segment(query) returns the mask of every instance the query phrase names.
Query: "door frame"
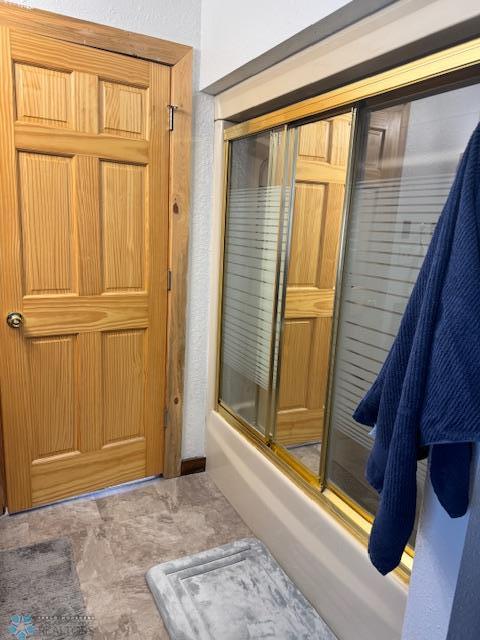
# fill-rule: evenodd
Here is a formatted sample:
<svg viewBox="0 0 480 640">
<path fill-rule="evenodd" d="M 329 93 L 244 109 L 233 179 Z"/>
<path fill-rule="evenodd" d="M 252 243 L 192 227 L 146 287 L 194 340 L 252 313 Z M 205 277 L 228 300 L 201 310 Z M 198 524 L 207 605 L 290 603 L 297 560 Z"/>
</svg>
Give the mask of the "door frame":
<svg viewBox="0 0 480 640">
<path fill-rule="evenodd" d="M 181 472 L 181 451 L 183 422 L 184 376 L 188 255 L 192 108 L 192 47 L 165 40 L 42 10 L 22 7 L 0 1 L 0 25 L 71 43 L 143 59 L 169 66 L 171 70 L 170 102 L 174 116 L 174 125 L 170 133 L 169 176 L 168 252 L 169 288 L 167 295 L 167 346 L 165 407 L 164 418 L 165 438 L 163 476 L 167 478 L 179 476 Z M 0 429 L 0 515 L 6 506 L 5 482 L 1 470 L 5 467 L 1 445 L 2 435 Z"/>
</svg>

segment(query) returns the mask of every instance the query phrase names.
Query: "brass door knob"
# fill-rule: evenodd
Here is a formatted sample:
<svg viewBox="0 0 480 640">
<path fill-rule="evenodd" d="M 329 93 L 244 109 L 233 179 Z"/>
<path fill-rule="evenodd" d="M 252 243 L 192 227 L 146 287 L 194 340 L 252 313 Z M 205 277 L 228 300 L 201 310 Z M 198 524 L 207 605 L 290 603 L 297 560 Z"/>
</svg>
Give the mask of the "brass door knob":
<svg viewBox="0 0 480 640">
<path fill-rule="evenodd" d="M 16 329 L 20 328 L 24 323 L 24 319 L 22 314 L 18 312 L 12 312 L 7 315 L 7 316 L 6 320 L 9 327 Z"/>
</svg>

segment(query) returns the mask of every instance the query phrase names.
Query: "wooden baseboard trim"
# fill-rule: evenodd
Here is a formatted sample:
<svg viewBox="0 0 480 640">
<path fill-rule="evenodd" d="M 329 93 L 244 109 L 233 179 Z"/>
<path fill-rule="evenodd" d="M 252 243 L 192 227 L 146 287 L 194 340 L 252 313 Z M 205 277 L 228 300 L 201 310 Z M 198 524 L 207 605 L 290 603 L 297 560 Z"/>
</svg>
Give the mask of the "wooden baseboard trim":
<svg viewBox="0 0 480 640">
<path fill-rule="evenodd" d="M 181 463 L 181 476 L 202 472 L 204 472 L 206 467 L 206 457 L 195 457 L 193 458 L 183 459 Z"/>
</svg>

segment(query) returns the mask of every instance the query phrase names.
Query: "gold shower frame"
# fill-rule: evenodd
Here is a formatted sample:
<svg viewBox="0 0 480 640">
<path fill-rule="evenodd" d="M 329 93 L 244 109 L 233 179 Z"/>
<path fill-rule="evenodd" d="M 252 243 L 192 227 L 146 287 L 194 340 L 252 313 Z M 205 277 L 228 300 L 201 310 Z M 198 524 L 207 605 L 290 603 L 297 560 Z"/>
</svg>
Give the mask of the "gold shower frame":
<svg viewBox="0 0 480 640">
<path fill-rule="evenodd" d="M 345 244 L 345 236 L 349 213 L 355 142 L 358 131 L 355 120 L 356 107 L 363 101 L 377 98 L 383 101 L 409 95 L 427 93 L 439 88 L 471 80 L 476 66 L 480 65 L 480 37 L 471 40 L 324 93 L 230 127 L 224 131 L 224 176 L 222 230 L 221 239 L 217 345 L 216 391 L 216 410 L 231 426 L 235 428 L 308 495 L 349 530 L 359 540 L 367 546 L 373 517 L 336 487 L 329 486 L 326 479 L 326 465 L 331 413 L 332 375 L 339 310 L 336 295 L 332 330 L 330 364 L 320 468 L 318 476 L 309 471 L 282 447 L 272 441 L 271 434 L 263 435 L 219 400 L 220 370 L 220 349 L 222 312 L 224 232 L 227 209 L 227 198 L 228 174 L 232 141 L 247 137 L 263 131 L 285 127 L 301 121 L 349 109 L 354 111 L 354 120 L 350 144 L 350 152 L 338 262 L 336 291 L 340 290 L 342 275 Z M 413 562 L 413 549 L 408 547 L 404 553 L 400 564 L 394 573 L 404 581 L 408 583 Z"/>
</svg>

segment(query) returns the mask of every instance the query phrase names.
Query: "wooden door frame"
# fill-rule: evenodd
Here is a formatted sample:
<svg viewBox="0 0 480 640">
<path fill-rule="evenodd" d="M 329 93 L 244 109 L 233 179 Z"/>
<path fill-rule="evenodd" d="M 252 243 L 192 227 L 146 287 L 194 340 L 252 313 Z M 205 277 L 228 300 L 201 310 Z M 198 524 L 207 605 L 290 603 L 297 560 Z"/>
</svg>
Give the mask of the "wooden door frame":
<svg viewBox="0 0 480 640">
<path fill-rule="evenodd" d="M 169 179 L 169 213 L 168 217 L 170 285 L 168 295 L 165 417 L 164 478 L 179 476 L 181 472 L 181 452 L 183 423 L 184 375 L 188 256 L 192 107 L 192 47 L 42 10 L 25 8 L 0 1 L 0 25 L 63 41 L 139 58 L 169 66 L 171 70 L 170 103 L 175 106 L 174 127 L 170 134 Z M 5 489 L 1 471 L 4 462 L 0 445 L 0 515 L 5 507 Z"/>
</svg>

